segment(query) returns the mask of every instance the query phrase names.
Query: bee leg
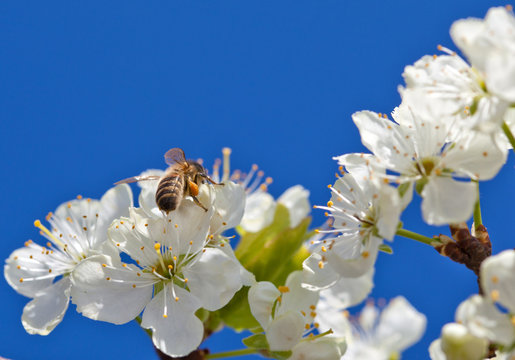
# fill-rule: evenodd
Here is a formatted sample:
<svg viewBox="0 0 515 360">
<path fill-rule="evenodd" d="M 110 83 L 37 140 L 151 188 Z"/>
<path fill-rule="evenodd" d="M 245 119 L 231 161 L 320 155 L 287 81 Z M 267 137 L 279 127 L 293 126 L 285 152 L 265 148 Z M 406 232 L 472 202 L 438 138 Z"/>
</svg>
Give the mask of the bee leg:
<svg viewBox="0 0 515 360">
<path fill-rule="evenodd" d="M 223 183 L 217 183 L 208 176 L 204 174 L 201 175 L 201 176 L 211 183 L 215 185 L 219 185 L 223 186 L 225 184 Z"/>
<path fill-rule="evenodd" d="M 191 196 L 195 203 L 197 205 L 203 209 L 207 212 L 208 210 L 198 199 L 196 196 Z"/>
</svg>

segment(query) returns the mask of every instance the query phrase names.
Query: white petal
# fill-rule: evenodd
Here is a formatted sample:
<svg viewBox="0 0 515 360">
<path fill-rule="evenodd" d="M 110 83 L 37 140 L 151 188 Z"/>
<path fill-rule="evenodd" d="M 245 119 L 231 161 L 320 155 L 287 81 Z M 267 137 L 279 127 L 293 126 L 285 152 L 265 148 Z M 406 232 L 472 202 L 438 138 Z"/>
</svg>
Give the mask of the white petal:
<svg viewBox="0 0 515 360">
<path fill-rule="evenodd" d="M 485 356 L 488 345 L 488 340 L 476 337 L 469 333 L 466 327 L 463 325 L 455 323 L 448 323 L 442 328 L 441 343 L 441 349 L 447 355 L 446 360 L 482 360 Z"/>
<path fill-rule="evenodd" d="M 324 338 L 317 339 L 310 341 L 300 341 L 292 350 L 292 355 L 288 360 L 339 360 L 343 353 L 342 349 L 335 338 L 324 337 Z"/>
<path fill-rule="evenodd" d="M 70 290 L 72 286 L 69 277 L 65 277 L 47 288 L 40 291 L 33 300 L 24 307 L 22 318 L 22 323 L 26 331 L 31 334 L 47 335 L 61 322 L 68 307 L 69 303 Z"/>
<path fill-rule="evenodd" d="M 243 186 L 228 180 L 223 186 L 219 185 L 214 185 L 215 200 L 214 204 L 215 210 L 214 214 L 211 220 L 211 233 L 220 233 L 227 229 L 235 227 L 240 223 L 244 213 L 246 197 L 245 190 Z"/>
<path fill-rule="evenodd" d="M 290 310 L 295 312 L 309 314 L 316 305 L 318 301 L 319 295 L 318 291 L 312 291 L 301 287 L 302 277 L 302 271 L 293 271 L 288 277 L 285 285 L 290 290 L 282 294 L 282 300 L 277 313 L 280 314 Z M 309 322 L 313 321 L 311 318 Z"/>
<path fill-rule="evenodd" d="M 172 290 L 172 285 L 168 283 L 162 291 L 157 294 L 147 306 L 144 311 L 141 326 L 153 330 L 153 339 L 154 345 L 167 355 L 174 357 L 184 356 L 188 354 L 199 346 L 202 340 L 203 334 L 203 324 L 195 315 L 195 311 L 201 307 L 199 300 L 187 291 L 177 286 Z M 174 295 L 179 298 L 175 301 Z"/>
<path fill-rule="evenodd" d="M 447 167 L 452 169 L 458 173 L 464 174 L 472 178 L 483 180 L 488 180 L 494 177 L 502 167 L 506 161 L 507 153 L 506 149 L 500 149 L 494 141 L 490 134 L 477 133 L 473 138 L 465 140 L 470 143 L 463 146 L 458 143 L 451 149 L 447 151 L 442 161 L 442 167 Z"/>
<path fill-rule="evenodd" d="M 317 306 L 317 313 L 316 320 L 319 324 L 319 331 L 324 332 L 330 329 L 332 329 L 334 336 L 343 337 L 347 339 L 351 339 L 353 326 L 349 320 L 348 317 L 349 314 L 341 308 L 333 307 L 325 298 L 321 298 Z"/>
<path fill-rule="evenodd" d="M 483 22 L 482 20 L 474 18 L 456 20 L 452 25 L 450 31 L 451 36 L 455 44 L 462 50 L 473 65 L 478 69 L 483 70 L 486 61 L 485 56 L 488 52 L 489 45 L 486 43 L 477 42 L 476 40 L 481 34 L 484 29 Z"/>
<path fill-rule="evenodd" d="M 45 254 L 42 247 L 32 243 L 31 246 L 18 249 L 13 252 L 6 261 L 4 268 L 4 276 L 9 285 L 19 293 L 28 297 L 34 297 L 40 291 L 47 288 L 52 284 L 54 277 L 60 275 L 57 272 L 49 273 L 52 264 L 49 261 L 49 256 Z M 20 279 L 33 279 L 34 277 L 37 280 L 27 281 L 20 281 Z"/>
<path fill-rule="evenodd" d="M 87 317 L 96 320 L 105 321 L 116 324 L 122 324 L 134 319 L 151 300 L 153 288 L 152 284 L 156 281 L 151 274 L 144 273 L 133 265 L 128 265 L 124 268 L 121 264 L 113 263 L 108 256 L 97 255 L 89 258 L 80 263 L 71 275 L 74 286 L 72 290 L 72 302 L 77 305 L 77 311 Z"/>
<path fill-rule="evenodd" d="M 307 258 L 303 263 L 303 277 L 302 286 L 313 291 L 327 288 L 333 285 L 340 277 L 332 268 L 329 263 L 322 266 L 319 265 L 322 260 L 322 256 L 318 253 L 314 253 Z"/>
<path fill-rule="evenodd" d="M 507 346 L 511 344 L 515 337 L 515 331 L 509 315 L 500 313 L 493 303 L 478 295 L 474 295 L 460 304 L 456 312 L 456 321 L 466 326 L 472 334 L 478 337 L 486 338 L 496 343 L 500 343 Z"/>
<path fill-rule="evenodd" d="M 261 191 L 253 193 L 247 197 L 244 214 L 240 225 L 246 232 L 257 232 L 269 225 L 270 225 L 274 218 L 276 204 L 273 197 L 269 193 Z"/>
<path fill-rule="evenodd" d="M 263 329 L 266 329 L 271 320 L 272 310 L 274 303 L 281 294 L 277 288 L 270 282 L 263 281 L 257 283 L 251 287 L 248 293 L 248 299 L 251 312 L 255 319 L 259 322 Z"/>
<path fill-rule="evenodd" d="M 290 227 L 296 227 L 302 220 L 308 216 L 311 210 L 311 206 L 309 202 L 309 191 L 300 185 L 296 185 L 289 188 L 278 198 L 277 202 L 287 207 L 289 211 L 290 219 Z"/>
<path fill-rule="evenodd" d="M 460 182 L 450 178 L 433 176 L 425 186 L 422 192 L 423 201 L 422 204 L 422 210 L 424 219 L 428 224 L 439 225 L 462 222 L 466 221 L 472 216 L 473 208 L 477 198 L 476 185 L 471 182 Z"/>
<path fill-rule="evenodd" d="M 231 246 L 226 246 L 219 248 L 238 265 L 241 282 L 243 286 L 251 286 L 257 283 L 254 274 L 249 271 L 244 267 L 243 266 L 236 257 L 233 250 Z"/>
<path fill-rule="evenodd" d="M 387 307 L 382 311 L 376 333 L 383 348 L 387 348 L 392 352 L 396 351 L 401 352 L 418 341 L 419 341 L 426 329 L 426 317 L 415 309 L 404 297 L 400 296 L 390 301 Z"/>
<path fill-rule="evenodd" d="M 397 189 L 383 183 L 379 188 L 378 200 L 375 203 L 377 209 L 376 220 L 376 226 L 379 233 L 383 238 L 391 241 L 395 235 L 396 231 L 397 231 L 401 213 L 403 208 L 403 202 L 402 202 Z"/>
<path fill-rule="evenodd" d="M 133 220 L 134 216 L 131 212 L 131 219 L 127 218 L 121 218 L 112 223 L 108 230 L 108 236 L 118 250 L 125 252 L 133 259 L 139 262 L 143 266 L 152 266 L 158 262 L 158 258 L 154 246 L 155 242 L 151 238 L 149 232 L 147 219 L 137 219 L 137 221 Z M 159 220 L 154 219 L 152 225 Z"/>
<path fill-rule="evenodd" d="M 438 339 L 433 341 L 430 345 L 429 349 L 429 353 L 431 360 L 447 360 L 447 358 L 441 347 L 441 339 Z"/>
<path fill-rule="evenodd" d="M 342 310 L 361 303 L 370 293 L 374 285 L 373 280 L 374 268 L 371 268 L 370 270 L 360 277 L 352 278 L 340 278 L 338 282 L 328 289 L 322 291 L 320 295 L 331 307 Z"/>
<path fill-rule="evenodd" d="M 327 251 L 326 256 L 328 262 L 335 271 L 342 277 L 360 277 L 371 269 L 374 265 L 377 257 L 379 245 L 383 242 L 381 240 L 372 236 L 367 243 L 363 245 L 355 239 L 346 239 L 351 241 L 346 241 L 345 239 L 341 239 L 334 244 L 331 250 Z"/>
<path fill-rule="evenodd" d="M 112 188 L 105 193 L 100 200 L 100 210 L 98 218 L 98 224 L 96 230 L 96 239 L 103 240 L 107 239 L 107 229 L 109 226 L 116 218 L 129 216 L 129 208 L 133 206 L 133 198 L 130 186 L 126 184 L 122 184 Z"/>
<path fill-rule="evenodd" d="M 513 313 L 515 313 L 515 251 L 511 250 L 506 250 L 498 254 L 487 258 L 481 265 L 481 281 L 482 287 L 486 295 L 497 301 Z"/>
<path fill-rule="evenodd" d="M 378 158 L 389 168 L 401 173 L 405 173 L 411 166 L 410 157 L 405 157 L 404 154 L 413 154 L 414 150 L 411 142 L 405 140 L 406 135 L 403 129 L 392 121 L 381 117 L 377 114 L 369 111 L 363 111 L 352 114 L 352 118 L 359 130 L 363 144 Z"/>
<path fill-rule="evenodd" d="M 271 351 L 287 351 L 292 349 L 300 340 L 304 331 L 305 322 L 301 314 L 297 312 L 290 311 L 275 317 L 268 327 L 266 329 L 266 336 Z"/>
<path fill-rule="evenodd" d="M 234 295 L 242 286 L 239 263 L 225 254 L 221 249 L 211 248 L 206 248 L 200 259 L 192 266 L 186 268 L 183 272 L 184 276 L 188 279 L 188 286 L 192 294 L 200 300 L 202 307 L 210 311 L 214 311 L 219 309 L 228 303 Z"/>
</svg>

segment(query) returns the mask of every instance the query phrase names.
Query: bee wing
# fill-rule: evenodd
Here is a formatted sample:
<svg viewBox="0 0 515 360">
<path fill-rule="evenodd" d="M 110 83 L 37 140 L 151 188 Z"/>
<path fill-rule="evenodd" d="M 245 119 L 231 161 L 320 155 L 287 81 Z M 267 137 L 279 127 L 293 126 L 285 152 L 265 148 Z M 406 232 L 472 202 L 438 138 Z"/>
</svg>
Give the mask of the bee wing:
<svg viewBox="0 0 515 360">
<path fill-rule="evenodd" d="M 153 175 L 149 176 L 136 176 L 124 179 L 119 181 L 113 184 L 117 185 L 125 183 L 131 183 L 148 180 L 158 180 L 162 177 L 160 176 Z"/>
<path fill-rule="evenodd" d="M 186 162 L 185 155 L 183 150 L 179 148 L 172 148 L 166 152 L 164 156 L 165 160 L 165 161 L 168 165 L 172 165 L 176 163 L 181 164 L 185 164 Z"/>
</svg>

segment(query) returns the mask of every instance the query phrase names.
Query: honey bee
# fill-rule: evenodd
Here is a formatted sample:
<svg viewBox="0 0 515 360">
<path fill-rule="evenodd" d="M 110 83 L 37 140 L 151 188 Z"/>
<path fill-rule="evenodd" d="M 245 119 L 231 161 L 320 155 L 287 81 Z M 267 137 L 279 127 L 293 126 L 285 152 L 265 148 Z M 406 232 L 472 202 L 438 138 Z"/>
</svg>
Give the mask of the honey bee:
<svg viewBox="0 0 515 360">
<path fill-rule="evenodd" d="M 205 180 L 216 185 L 225 185 L 222 183 L 217 183 L 208 177 L 205 169 L 199 162 L 185 158 L 184 150 L 177 148 L 172 148 L 165 153 L 164 157 L 166 162 L 169 166 L 165 173 L 162 177 L 158 176 L 137 176 L 129 178 L 117 182 L 114 184 L 130 183 L 148 180 L 160 180 L 157 189 L 155 197 L 156 203 L 159 209 L 167 214 L 179 207 L 182 200 L 185 195 L 191 196 L 194 202 L 205 211 L 209 210 L 198 200 L 199 186 Z"/>
</svg>

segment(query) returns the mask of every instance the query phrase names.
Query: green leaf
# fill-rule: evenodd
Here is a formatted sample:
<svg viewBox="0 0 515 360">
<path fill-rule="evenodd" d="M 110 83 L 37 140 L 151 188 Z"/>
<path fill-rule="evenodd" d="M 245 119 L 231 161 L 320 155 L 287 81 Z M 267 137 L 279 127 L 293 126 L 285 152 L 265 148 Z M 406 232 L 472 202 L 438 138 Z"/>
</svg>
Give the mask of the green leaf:
<svg viewBox="0 0 515 360">
<path fill-rule="evenodd" d="M 276 351 L 272 352 L 272 350 L 269 354 L 271 358 L 279 360 L 286 360 L 291 357 L 292 353 L 292 351 Z"/>
<path fill-rule="evenodd" d="M 239 332 L 248 329 L 256 328 L 260 326 L 258 322 L 255 319 L 250 311 L 250 307 L 247 299 L 249 287 L 244 287 L 238 291 L 228 304 L 217 312 L 224 323 L 228 326 Z"/>
<path fill-rule="evenodd" d="M 393 254 L 393 250 L 390 246 L 385 244 L 381 244 L 379 247 L 379 251 L 381 251 L 388 254 Z"/>
<path fill-rule="evenodd" d="M 249 348 L 260 349 L 268 349 L 269 347 L 266 337 L 264 334 L 254 334 L 242 340 L 243 344 L 247 346 Z"/>
<path fill-rule="evenodd" d="M 292 271 L 302 269 L 302 263 L 309 254 L 302 246 L 309 236 L 308 227 L 311 221 L 309 217 L 305 218 L 299 225 L 294 228 L 289 228 L 289 210 L 284 206 L 278 203 L 273 222 L 267 227 L 256 233 L 244 233 L 235 251 L 236 256 L 243 266 L 255 275 L 257 281 L 270 281 L 277 286 L 283 285 L 287 277 Z"/>
</svg>

